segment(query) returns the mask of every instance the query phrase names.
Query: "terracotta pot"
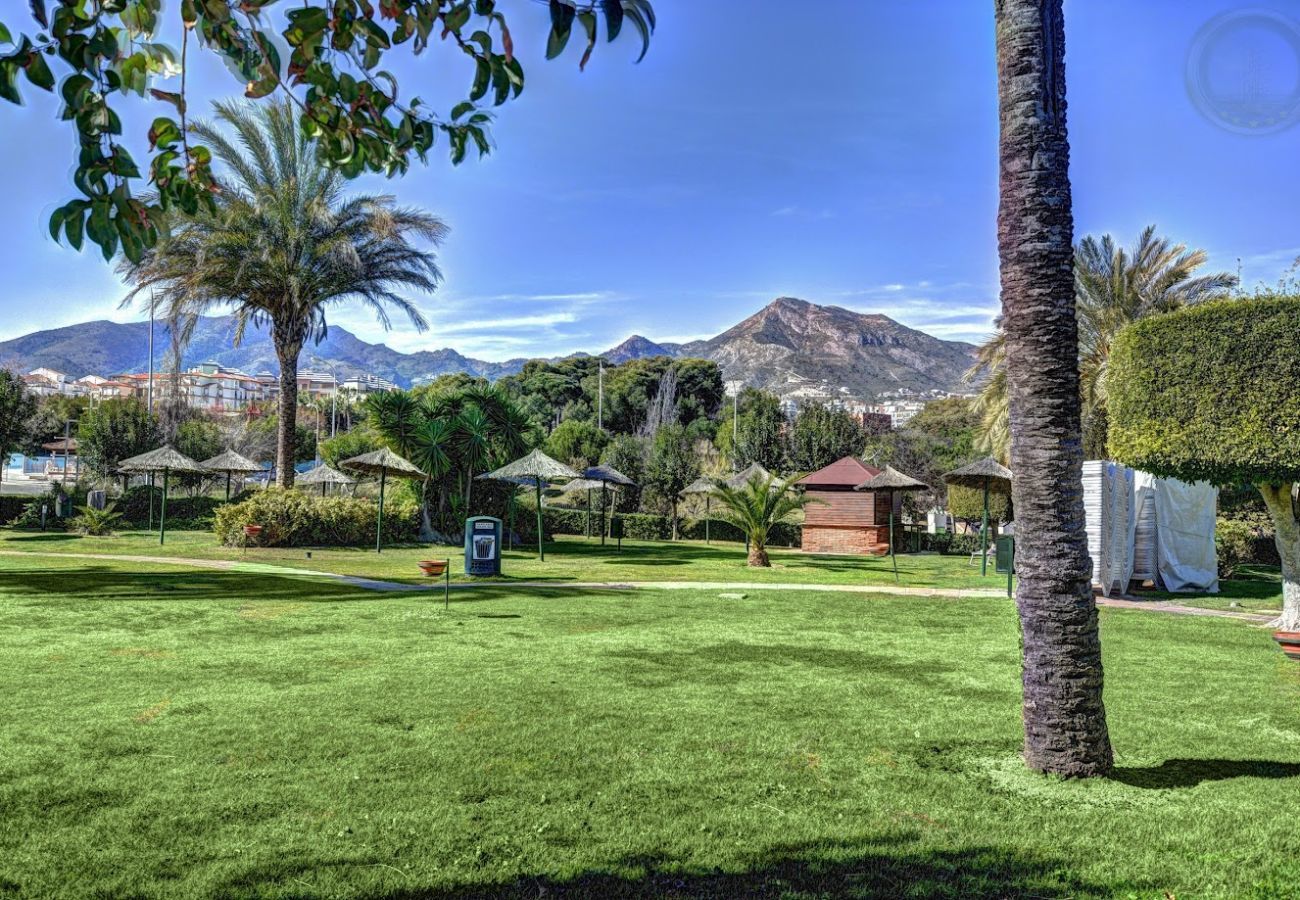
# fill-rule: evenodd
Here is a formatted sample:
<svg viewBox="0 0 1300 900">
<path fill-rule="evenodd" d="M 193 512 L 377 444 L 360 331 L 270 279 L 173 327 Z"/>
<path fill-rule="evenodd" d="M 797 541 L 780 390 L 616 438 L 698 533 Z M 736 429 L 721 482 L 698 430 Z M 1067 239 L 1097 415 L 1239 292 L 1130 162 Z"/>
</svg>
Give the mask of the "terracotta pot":
<svg viewBox="0 0 1300 900">
<path fill-rule="evenodd" d="M 446 571 L 447 561 L 438 561 L 428 560 L 417 563 L 426 576 L 435 577 L 442 575 Z"/>
<path fill-rule="evenodd" d="M 1278 631 L 1273 633 L 1273 638 L 1279 645 L 1288 658 L 1298 661 L 1300 661 L 1300 631 Z"/>
</svg>

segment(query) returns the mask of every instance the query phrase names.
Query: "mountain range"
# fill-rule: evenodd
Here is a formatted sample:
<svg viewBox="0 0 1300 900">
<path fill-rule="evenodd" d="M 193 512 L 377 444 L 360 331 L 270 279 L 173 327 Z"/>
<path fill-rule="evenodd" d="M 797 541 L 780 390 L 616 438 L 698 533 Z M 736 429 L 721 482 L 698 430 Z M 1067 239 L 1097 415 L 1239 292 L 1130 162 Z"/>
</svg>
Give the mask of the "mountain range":
<svg viewBox="0 0 1300 900">
<path fill-rule="evenodd" d="M 612 364 L 659 355 L 704 358 L 718 362 L 726 378 L 788 396 L 867 396 L 900 391 L 917 393 L 962 389 L 961 376 L 974 360 L 975 348 L 972 344 L 942 340 L 903 325 L 885 315 L 861 313 L 783 296 L 714 338 L 682 344 L 657 343 L 637 334 L 599 355 Z M 33 333 L 0 343 L 0 366 L 24 372 L 41 366 L 76 376 L 145 371 L 148 366 L 148 323 L 116 323 L 100 320 Z M 404 353 L 382 344 L 367 343 L 342 327 L 331 327 L 324 341 L 303 351 L 301 369 L 336 370 L 342 375 L 369 373 L 386 378 L 404 387 L 442 375 L 462 372 L 494 380 L 521 370 L 527 358 L 493 362 L 469 358 L 450 348 Z M 202 318 L 184 355 L 187 365 L 210 361 L 252 373 L 279 370 L 267 329 L 248 329 L 240 346 L 233 346 L 234 320 L 229 316 Z M 158 366 L 168 347 L 165 326 L 155 331 L 155 359 Z"/>
</svg>

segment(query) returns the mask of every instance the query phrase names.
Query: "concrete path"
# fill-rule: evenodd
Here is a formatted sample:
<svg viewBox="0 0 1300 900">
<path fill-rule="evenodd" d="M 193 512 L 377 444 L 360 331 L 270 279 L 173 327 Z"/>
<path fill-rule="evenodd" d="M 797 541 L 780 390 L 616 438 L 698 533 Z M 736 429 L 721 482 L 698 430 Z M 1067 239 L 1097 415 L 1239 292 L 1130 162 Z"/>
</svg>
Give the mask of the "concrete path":
<svg viewBox="0 0 1300 900">
<path fill-rule="evenodd" d="M 455 591 L 506 587 L 531 590 L 630 590 L 645 589 L 668 590 L 769 591 L 803 591 L 901 596 L 963 598 L 1005 598 L 1005 590 L 945 588 L 924 588 L 883 585 L 812 584 L 748 582 L 667 581 L 484 581 L 480 582 L 452 582 L 450 588 Z M 14 557 L 32 556 L 173 565 L 250 574 L 321 578 L 365 590 L 398 593 L 441 591 L 444 582 L 412 583 L 394 582 L 316 570 L 245 561 L 159 556 L 0 550 L 0 555 Z M 1276 617 L 1269 615 L 1185 606 L 1174 600 L 1141 600 L 1129 597 L 1099 597 L 1096 602 L 1103 607 L 1185 615 L 1230 618 L 1265 625 Z"/>
</svg>

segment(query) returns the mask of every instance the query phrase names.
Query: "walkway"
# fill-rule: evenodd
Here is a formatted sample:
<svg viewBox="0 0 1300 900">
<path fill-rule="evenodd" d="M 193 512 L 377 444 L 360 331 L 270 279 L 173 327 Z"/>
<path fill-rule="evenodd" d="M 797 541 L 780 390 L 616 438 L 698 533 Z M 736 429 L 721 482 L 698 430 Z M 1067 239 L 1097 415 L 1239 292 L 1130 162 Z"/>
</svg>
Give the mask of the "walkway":
<svg viewBox="0 0 1300 900">
<path fill-rule="evenodd" d="M 455 591 L 505 587 L 530 590 L 713 590 L 731 592 L 756 591 L 800 591 L 963 599 L 984 598 L 1006 598 L 1003 590 L 944 588 L 924 588 L 882 585 L 844 585 L 748 582 L 664 581 L 579 582 L 569 581 L 484 581 L 480 582 L 452 582 L 450 588 Z M 416 584 L 381 580 L 311 569 L 305 569 L 246 561 L 157 556 L 0 550 L 0 555 L 13 557 L 32 556 L 86 559 L 182 566 L 250 574 L 322 578 L 364 590 L 400 593 L 439 591 L 443 586 L 442 580 Z M 1154 601 L 1115 597 L 1098 597 L 1097 602 L 1101 607 L 1160 612 L 1183 615 L 1231 618 L 1259 624 L 1271 623 L 1273 616 L 1181 605 L 1175 600 Z"/>
</svg>

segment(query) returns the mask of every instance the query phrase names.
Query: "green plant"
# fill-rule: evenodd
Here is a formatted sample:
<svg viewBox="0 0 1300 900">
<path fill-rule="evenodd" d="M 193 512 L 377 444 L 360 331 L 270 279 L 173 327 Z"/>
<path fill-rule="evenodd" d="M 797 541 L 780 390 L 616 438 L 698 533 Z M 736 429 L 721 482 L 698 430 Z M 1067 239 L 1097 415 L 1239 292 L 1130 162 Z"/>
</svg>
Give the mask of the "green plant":
<svg viewBox="0 0 1300 900">
<path fill-rule="evenodd" d="M 49 219 L 50 232 L 80 249 L 86 236 L 111 260 L 119 248 L 128 259 L 138 262 L 167 229 L 160 219 L 173 208 L 190 215 L 214 205 L 213 150 L 199 144 L 187 120 L 186 73 L 190 48 L 216 55 L 230 69 L 245 96 L 254 100 L 273 95 L 297 111 L 290 124 L 307 138 L 306 152 L 349 178 L 367 171 L 391 176 L 407 171 L 413 155 L 423 161 L 440 131 L 445 135 L 453 164 L 461 163 L 471 145 L 483 156 L 490 152 L 490 112 L 477 105 L 489 95 L 497 107 L 524 90 L 524 71 L 497 0 L 386 0 L 381 4 L 308 0 L 282 5 L 273 0 L 222 0 L 65 2 L 30 1 L 32 37 L 0 26 L 0 44 L 14 48 L 0 57 L 0 98 L 21 105 L 20 72 L 31 86 L 53 93 L 57 84 L 80 151 L 74 180 L 83 195 L 57 208 Z M 441 114 L 416 98 L 399 100 L 399 82 L 380 62 L 399 44 L 418 55 L 431 45 L 445 46 L 473 70 L 468 97 Z M 561 55 L 577 23 L 586 40 L 580 67 L 584 69 L 598 41 L 598 11 L 604 15 L 606 36 L 612 41 L 628 22 L 640 36 L 645 56 L 656 19 L 649 0 L 551 0 L 547 59 Z M 150 195 L 135 196 L 131 187 L 143 175 L 124 142 L 120 101 L 131 94 L 170 106 L 148 126 Z M 165 26 L 183 35 L 179 55 L 156 37 Z M 162 80 L 180 75 L 179 91 L 161 89 Z M 288 49 L 287 71 L 280 50 Z"/>
<path fill-rule="evenodd" d="M 1114 458 L 1160 476 L 1225 485 L 1255 484 L 1271 516 L 1282 570 L 1284 603 L 1279 628 L 1300 630 L 1300 433 L 1295 420 L 1300 403 L 1300 297 L 1275 297 L 1267 299 L 1213 302 L 1140 322 L 1121 332 L 1112 349 L 1107 387 L 1111 419 L 1110 446 Z"/>
<path fill-rule="evenodd" d="M 81 534 L 91 536 L 105 536 L 111 534 L 115 525 L 122 519 L 122 514 L 115 511 L 116 504 L 110 503 L 102 509 L 86 506 L 78 507 L 79 515 L 71 519 L 68 524 L 70 528 Z"/>
<path fill-rule="evenodd" d="M 733 487 L 722 481 L 715 482 L 717 518 L 729 523 L 745 534 L 749 542 L 748 566 L 766 568 L 771 565 L 766 549 L 773 527 L 790 519 L 794 513 L 813 503 L 821 503 L 793 487 L 798 475 L 782 482 L 770 476 L 766 478 L 752 478 L 740 487 Z"/>
<path fill-rule="evenodd" d="M 158 292 L 168 317 L 186 322 L 219 309 L 233 312 L 236 344 L 248 325 L 268 325 L 279 365 L 277 480 L 283 488 L 293 485 L 298 401 L 298 362 L 305 343 L 322 341 L 328 332 L 326 309 L 351 300 L 369 308 L 386 328 L 389 308 L 402 312 L 418 331 L 428 326 L 420 311 L 398 290 L 434 291 L 442 278 L 433 253 L 414 244 L 415 239 L 438 246 L 449 231 L 440 219 L 421 210 L 397 206 L 393 197 L 382 195 L 345 196 L 345 180 L 339 169 L 328 167 L 286 102 L 260 108 L 229 102 L 214 105 L 217 119 L 223 126 L 195 122 L 190 131 L 210 143 L 225 166 L 213 208 L 169 217 L 167 235 L 137 262 L 125 262 L 121 270 L 133 286 L 125 302 Z"/>
<path fill-rule="evenodd" d="M 982 518 L 984 506 L 984 493 L 982 489 L 950 484 L 947 489 L 947 509 L 955 519 L 971 522 L 979 522 Z M 990 523 L 1009 521 L 1011 503 L 1009 495 L 991 490 L 988 496 Z"/>
<path fill-rule="evenodd" d="M 369 499 L 334 496 L 321 497 L 310 493 L 273 488 L 253 493 L 243 502 L 222 505 L 214 515 L 213 529 L 222 543 L 231 546 L 241 546 L 244 540 L 244 528 L 249 525 L 259 525 L 263 528 L 257 543 L 263 546 L 368 546 L 374 542 L 378 506 Z M 409 542 L 416 538 L 419 528 L 419 510 L 415 503 L 398 499 L 385 504 L 384 540 L 393 543 Z"/>
</svg>

